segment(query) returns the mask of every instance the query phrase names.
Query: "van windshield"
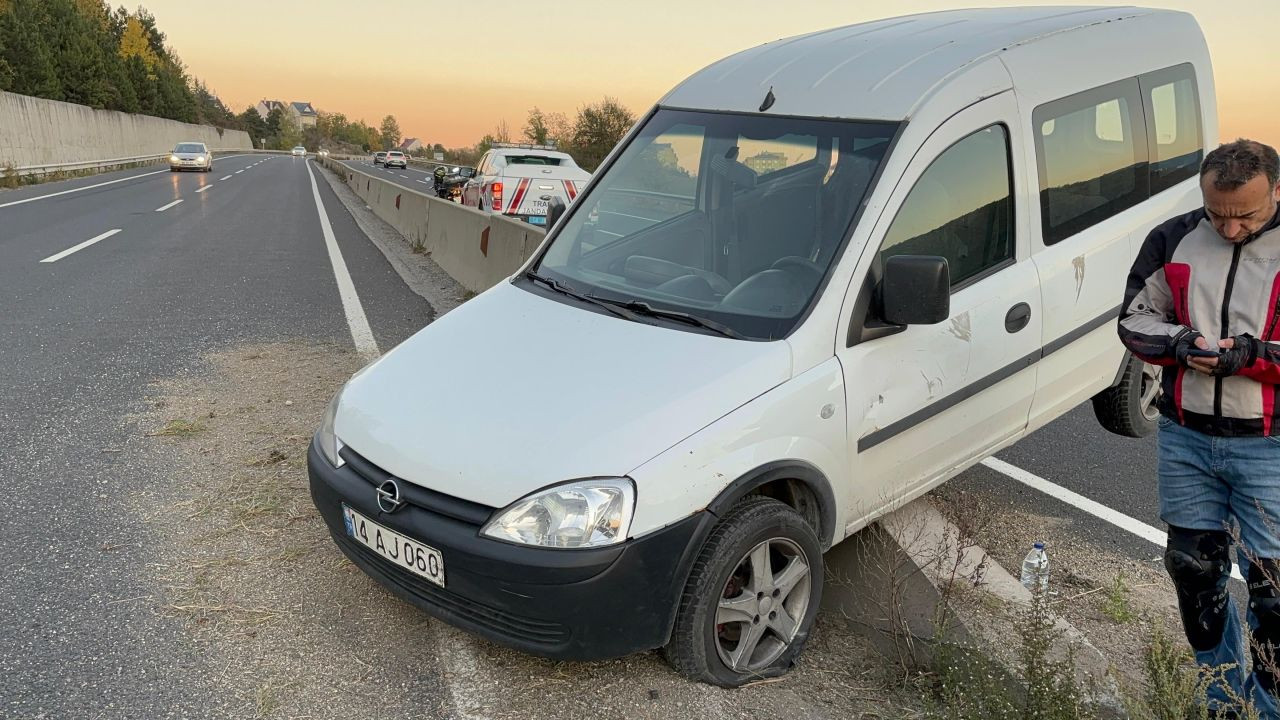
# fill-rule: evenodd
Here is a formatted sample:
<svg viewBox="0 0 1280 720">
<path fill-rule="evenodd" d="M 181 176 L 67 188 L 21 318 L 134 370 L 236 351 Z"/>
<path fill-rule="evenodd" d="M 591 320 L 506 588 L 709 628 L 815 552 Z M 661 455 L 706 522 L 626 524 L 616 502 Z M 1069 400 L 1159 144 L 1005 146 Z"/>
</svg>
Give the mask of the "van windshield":
<svg viewBox="0 0 1280 720">
<path fill-rule="evenodd" d="M 893 123 L 804 119 L 663 109 L 653 115 L 587 195 L 579 199 L 534 270 L 578 293 L 619 304 L 637 300 L 655 309 L 684 313 L 728 327 L 738 335 L 761 340 L 785 337 L 799 323 L 851 231 L 852 222 L 898 127 Z"/>
</svg>

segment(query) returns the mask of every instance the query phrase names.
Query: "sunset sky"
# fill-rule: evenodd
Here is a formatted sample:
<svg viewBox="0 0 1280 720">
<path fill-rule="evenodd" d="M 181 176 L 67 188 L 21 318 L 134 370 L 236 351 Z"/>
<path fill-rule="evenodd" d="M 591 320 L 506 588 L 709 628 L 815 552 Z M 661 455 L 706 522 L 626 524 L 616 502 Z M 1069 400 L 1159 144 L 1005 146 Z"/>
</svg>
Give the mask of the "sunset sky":
<svg viewBox="0 0 1280 720">
<path fill-rule="evenodd" d="M 460 3 L 432 0 L 217 0 L 142 0 L 189 69 L 237 112 L 263 98 L 309 101 L 322 110 L 340 112 L 376 127 L 386 113 L 396 115 L 404 135 L 452 147 L 472 144 L 504 120 L 517 137 L 531 107 L 572 116 L 580 105 L 610 95 L 640 114 L 687 75 L 728 54 L 786 36 L 890 16 L 969 6 L 941 0 L 899 0 L 889 3 L 825 0 L 793 0 L 783 3 L 754 0 L 563 0 L 539 4 L 501 0 Z M 1248 136 L 1280 144 L 1280 78 L 1274 29 L 1280 26 L 1280 0 L 1166 0 L 1157 6 L 1193 12 L 1205 33 L 1214 59 L 1222 138 Z M 1026 3 L 989 0 L 981 5 L 1014 6 Z M 1066 2 L 1059 5 L 1093 5 L 1097 2 Z"/>
</svg>

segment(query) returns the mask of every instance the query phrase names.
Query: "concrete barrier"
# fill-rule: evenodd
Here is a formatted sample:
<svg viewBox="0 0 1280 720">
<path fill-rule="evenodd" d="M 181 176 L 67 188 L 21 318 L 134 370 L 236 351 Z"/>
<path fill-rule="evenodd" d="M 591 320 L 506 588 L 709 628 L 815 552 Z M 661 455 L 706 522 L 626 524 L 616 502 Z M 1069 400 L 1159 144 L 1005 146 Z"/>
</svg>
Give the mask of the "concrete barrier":
<svg viewBox="0 0 1280 720">
<path fill-rule="evenodd" d="M 0 171 L 7 167 L 39 170 L 43 168 L 64 169 L 71 165 L 89 166 L 119 159 L 151 156 L 169 152 L 178 142 L 189 141 L 203 142 L 213 151 L 252 150 L 252 143 L 247 133 L 141 115 L 95 109 L 85 106 L 0 91 Z"/>
<path fill-rule="evenodd" d="M 373 174 L 348 167 L 332 157 L 318 159 L 323 165 L 338 174 L 369 207 L 373 212 L 397 230 L 412 245 L 430 254 L 431 258 L 464 288 L 479 293 L 510 276 L 532 255 L 545 237 L 545 230 L 520 221 L 473 209 L 398 185 Z"/>
</svg>

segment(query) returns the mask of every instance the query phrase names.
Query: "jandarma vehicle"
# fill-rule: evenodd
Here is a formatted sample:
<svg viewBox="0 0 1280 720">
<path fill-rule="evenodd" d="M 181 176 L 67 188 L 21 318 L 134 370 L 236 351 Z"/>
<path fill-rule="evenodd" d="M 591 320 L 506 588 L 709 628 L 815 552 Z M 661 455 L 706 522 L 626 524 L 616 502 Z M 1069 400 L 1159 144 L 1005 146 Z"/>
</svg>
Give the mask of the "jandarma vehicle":
<svg viewBox="0 0 1280 720">
<path fill-rule="evenodd" d="M 568 209 L 552 201 L 547 239 L 515 275 L 442 317 L 361 371 L 336 394 L 308 455 L 312 497 L 341 551 L 368 574 L 437 618 L 507 645 L 550 658 L 602 659 L 657 647 L 682 674 L 727 687 L 786 672 L 809 636 L 823 589 L 823 552 L 868 524 L 1089 399 L 1106 428 L 1132 436 L 1151 432 L 1154 374 L 1124 352 L 1114 330 L 1128 269 L 1149 227 L 1198 205 L 1197 167 L 1217 125 L 1212 71 L 1204 39 L 1190 14 L 1134 8 L 1017 8 L 945 12 L 850 26 L 767 44 L 723 59 L 677 85 L 631 130 Z"/>
</svg>

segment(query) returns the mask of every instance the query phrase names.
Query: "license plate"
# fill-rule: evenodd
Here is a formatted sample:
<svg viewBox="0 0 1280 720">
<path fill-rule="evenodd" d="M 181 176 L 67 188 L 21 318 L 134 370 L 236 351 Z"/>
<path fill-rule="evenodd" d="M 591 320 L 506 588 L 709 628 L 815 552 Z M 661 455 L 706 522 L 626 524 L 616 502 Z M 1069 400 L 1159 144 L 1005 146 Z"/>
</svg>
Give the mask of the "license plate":
<svg viewBox="0 0 1280 720">
<path fill-rule="evenodd" d="M 546 216 L 530 216 L 528 219 L 530 224 L 539 225 L 546 225 Z"/>
<path fill-rule="evenodd" d="M 442 554 L 438 551 L 370 520 L 344 504 L 342 507 L 347 534 L 383 558 L 442 587 L 446 586 Z"/>
</svg>

